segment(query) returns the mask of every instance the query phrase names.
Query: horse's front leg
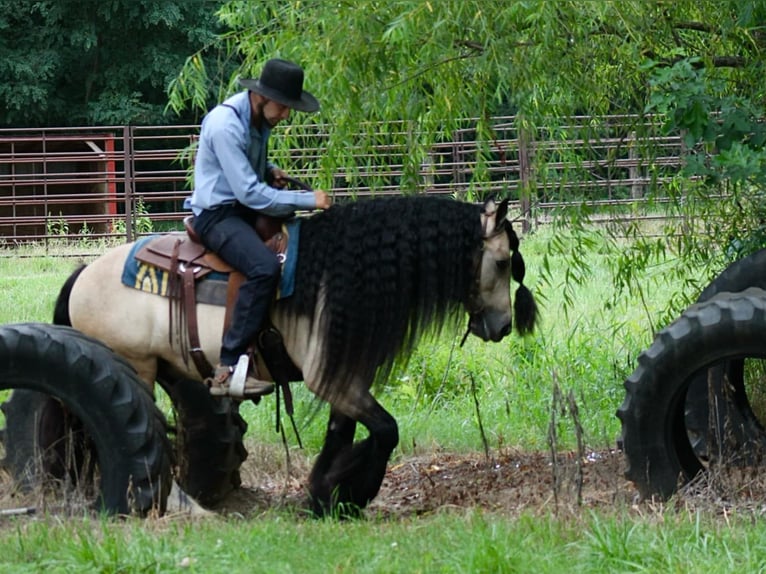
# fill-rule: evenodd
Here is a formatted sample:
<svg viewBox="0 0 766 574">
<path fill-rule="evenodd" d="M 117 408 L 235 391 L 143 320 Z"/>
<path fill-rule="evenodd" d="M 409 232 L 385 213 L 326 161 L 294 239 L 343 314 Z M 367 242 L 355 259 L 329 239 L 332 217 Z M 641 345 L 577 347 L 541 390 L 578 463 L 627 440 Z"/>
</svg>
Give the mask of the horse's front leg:
<svg viewBox="0 0 766 574">
<path fill-rule="evenodd" d="M 356 421 L 332 409 L 331 410 L 324 445 L 314 465 L 309 478 L 309 485 L 312 509 L 315 515 L 321 516 L 329 512 L 336 505 L 338 497 L 348 498 L 348 494 L 339 493 L 339 486 L 330 477 L 330 472 L 334 467 L 339 456 L 352 448 L 356 427 Z"/>
<path fill-rule="evenodd" d="M 356 421 L 335 406 L 331 412 L 324 446 L 310 475 L 309 487 L 313 512 L 318 516 L 333 515 L 344 517 L 356 517 L 378 493 L 384 477 L 390 456 L 399 441 L 398 428 L 395 419 L 368 393 L 360 410 L 360 405 L 354 405 L 355 417 L 369 430 L 369 437 L 357 443 L 353 443 Z"/>
</svg>

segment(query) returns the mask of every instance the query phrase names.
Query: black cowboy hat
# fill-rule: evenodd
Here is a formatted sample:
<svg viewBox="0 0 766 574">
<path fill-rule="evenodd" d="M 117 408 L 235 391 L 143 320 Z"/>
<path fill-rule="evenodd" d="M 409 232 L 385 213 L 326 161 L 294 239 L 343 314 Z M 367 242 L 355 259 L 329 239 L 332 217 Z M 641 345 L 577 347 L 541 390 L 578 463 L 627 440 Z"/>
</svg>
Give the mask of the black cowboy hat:
<svg viewBox="0 0 766 574">
<path fill-rule="evenodd" d="M 281 59 L 272 59 L 267 61 L 263 68 L 260 78 L 254 79 L 240 79 L 239 83 L 245 88 L 298 111 L 313 112 L 319 110 L 319 101 L 311 94 L 303 90 L 304 70 L 295 63 Z"/>
</svg>

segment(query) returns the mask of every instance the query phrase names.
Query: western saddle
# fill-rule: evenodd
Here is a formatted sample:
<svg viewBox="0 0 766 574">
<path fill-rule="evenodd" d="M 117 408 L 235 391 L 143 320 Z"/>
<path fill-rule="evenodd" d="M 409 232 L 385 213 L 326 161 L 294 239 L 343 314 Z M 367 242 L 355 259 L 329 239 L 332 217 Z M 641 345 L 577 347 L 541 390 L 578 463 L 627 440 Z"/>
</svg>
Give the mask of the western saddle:
<svg viewBox="0 0 766 574">
<path fill-rule="evenodd" d="M 193 227 L 193 216 L 187 216 L 184 220 L 185 231 L 162 235 L 149 241 L 136 252 L 135 259 L 168 272 L 169 322 L 169 337 L 171 345 L 176 336 L 185 362 L 190 355 L 202 378 L 210 377 L 214 370 L 201 348 L 196 308 L 196 281 L 214 272 L 228 274 L 226 293 L 226 307 L 224 323 L 224 332 L 229 326 L 234 303 L 240 286 L 244 279 L 244 275 L 229 265 L 202 244 Z M 287 248 L 287 233 L 283 226 L 283 220 L 259 214 L 255 227 L 259 235 L 270 249 L 283 258 Z M 184 327 L 188 338 L 184 338 Z"/>
</svg>

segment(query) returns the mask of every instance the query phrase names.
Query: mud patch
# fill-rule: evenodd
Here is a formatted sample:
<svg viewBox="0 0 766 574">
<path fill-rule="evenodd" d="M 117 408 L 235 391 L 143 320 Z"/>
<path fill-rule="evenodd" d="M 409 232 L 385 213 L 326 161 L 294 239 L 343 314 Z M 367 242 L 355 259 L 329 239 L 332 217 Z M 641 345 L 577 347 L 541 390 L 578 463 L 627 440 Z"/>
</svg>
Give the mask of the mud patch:
<svg viewBox="0 0 766 574">
<path fill-rule="evenodd" d="M 548 453 L 506 451 L 489 457 L 479 454 L 438 453 L 400 458 L 398 462 L 390 465 L 379 494 L 368 509 L 367 514 L 393 519 L 421 515 L 454 508 L 478 508 L 509 515 L 517 515 L 523 512 L 541 513 L 578 511 L 584 508 L 600 508 L 633 503 L 638 493 L 631 483 L 624 479 L 624 460 L 620 451 L 589 452 L 582 460 L 572 453 L 559 453 L 556 466 Z M 271 474 L 251 468 L 252 455 L 242 468 L 243 486 L 215 508 L 222 514 L 235 514 L 247 517 L 272 509 L 290 509 L 302 514 L 306 501 L 305 481 L 310 467 L 310 460 L 293 458 L 290 478 L 284 470 L 273 469 Z"/>
</svg>

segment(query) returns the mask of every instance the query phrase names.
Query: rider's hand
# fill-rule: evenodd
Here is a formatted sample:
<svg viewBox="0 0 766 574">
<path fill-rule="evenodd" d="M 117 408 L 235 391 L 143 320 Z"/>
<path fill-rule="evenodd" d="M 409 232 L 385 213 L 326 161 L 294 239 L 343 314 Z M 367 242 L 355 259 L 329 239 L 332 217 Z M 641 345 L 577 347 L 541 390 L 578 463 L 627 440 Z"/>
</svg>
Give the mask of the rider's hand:
<svg viewBox="0 0 766 574">
<path fill-rule="evenodd" d="M 286 187 L 287 183 L 286 179 L 287 175 L 285 171 L 276 167 L 271 170 L 271 186 L 280 189 Z"/>
<path fill-rule="evenodd" d="M 313 192 L 317 209 L 328 209 L 332 204 L 332 199 L 330 195 L 323 191 L 318 190 L 314 190 Z"/>
</svg>

